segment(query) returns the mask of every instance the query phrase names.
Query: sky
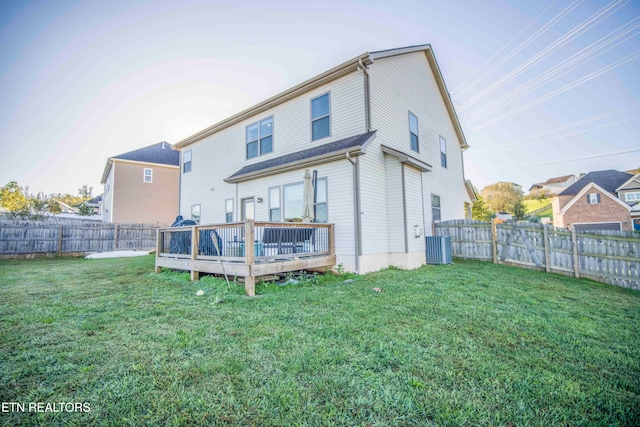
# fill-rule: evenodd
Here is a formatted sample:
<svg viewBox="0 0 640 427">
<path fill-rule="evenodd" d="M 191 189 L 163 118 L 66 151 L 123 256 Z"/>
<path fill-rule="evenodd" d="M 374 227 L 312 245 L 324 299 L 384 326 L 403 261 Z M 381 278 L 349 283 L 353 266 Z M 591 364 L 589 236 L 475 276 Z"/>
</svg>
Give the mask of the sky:
<svg viewBox="0 0 640 427">
<path fill-rule="evenodd" d="M 629 170 L 640 166 L 640 0 L 508 0 L 282 1 L 92 1 L 54 1 L 0 0 L 0 187 L 13 179 L 33 192 L 76 194 L 81 185 L 93 185 L 94 195 L 102 193 L 100 182 L 107 158 L 162 141 L 174 143 L 225 118 L 365 52 L 431 43 L 470 147 L 464 155 L 466 177 L 478 188 L 500 181 L 516 182 L 527 190 L 531 184 L 559 176 L 606 169 Z"/>
</svg>

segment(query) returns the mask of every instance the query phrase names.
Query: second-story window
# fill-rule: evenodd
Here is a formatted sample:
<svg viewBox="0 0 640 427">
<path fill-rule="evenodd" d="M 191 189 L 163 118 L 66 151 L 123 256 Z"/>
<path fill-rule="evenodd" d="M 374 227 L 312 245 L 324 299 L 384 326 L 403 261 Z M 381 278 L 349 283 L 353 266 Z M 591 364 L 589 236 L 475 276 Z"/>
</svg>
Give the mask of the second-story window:
<svg viewBox="0 0 640 427">
<path fill-rule="evenodd" d="M 144 168 L 144 170 L 143 181 L 146 183 L 152 183 L 152 169 L 150 168 Z"/>
<path fill-rule="evenodd" d="M 183 159 L 183 173 L 186 173 L 191 171 L 192 150 L 189 150 L 184 152 Z"/>
<path fill-rule="evenodd" d="M 601 199 L 600 198 L 600 194 L 595 193 L 593 194 L 587 194 L 587 195 L 586 199 L 588 204 L 596 204 L 600 203 Z"/>
<path fill-rule="evenodd" d="M 410 148 L 414 151 L 419 152 L 418 123 L 418 118 L 413 114 L 409 112 L 409 117 L 410 139 Z"/>
<path fill-rule="evenodd" d="M 270 117 L 247 126 L 246 131 L 247 159 L 273 152 L 273 117 Z"/>
<path fill-rule="evenodd" d="M 312 135 L 312 141 L 313 141 L 330 136 L 330 94 L 328 93 L 312 99 L 311 104 Z"/>
<path fill-rule="evenodd" d="M 440 137 L 440 141 L 441 161 L 441 166 L 445 168 L 447 168 L 447 159 L 446 140 L 441 135 Z"/>
</svg>

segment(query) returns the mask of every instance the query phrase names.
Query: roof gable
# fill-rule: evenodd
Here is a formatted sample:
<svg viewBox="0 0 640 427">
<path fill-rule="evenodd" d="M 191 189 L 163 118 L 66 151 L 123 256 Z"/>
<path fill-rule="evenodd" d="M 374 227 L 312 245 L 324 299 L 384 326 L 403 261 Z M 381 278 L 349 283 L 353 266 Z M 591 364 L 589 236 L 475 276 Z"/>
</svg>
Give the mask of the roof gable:
<svg viewBox="0 0 640 427">
<path fill-rule="evenodd" d="M 467 149 L 468 145 L 452 101 L 445 84 L 444 79 L 436 60 L 432 49 L 429 44 L 420 45 L 367 53 L 358 56 L 310 79 L 261 102 L 213 125 L 174 144 L 177 149 L 181 149 L 187 146 L 224 129 L 294 98 L 332 81 L 361 69 L 361 67 L 373 64 L 375 60 L 393 56 L 423 51 L 426 55 L 455 130 L 462 148 Z"/>
<path fill-rule="evenodd" d="M 591 182 L 584 186 L 580 192 L 576 195 L 560 210 L 559 214 L 565 214 L 568 209 L 569 209 L 579 200 L 591 189 L 595 189 L 599 191 L 604 195 L 608 197 L 628 210 L 631 210 L 630 206 L 620 200 L 616 197 L 610 192 L 604 189 L 595 183 Z"/>
<path fill-rule="evenodd" d="M 621 190 L 626 189 L 625 187 L 629 187 L 628 189 L 635 189 L 640 188 L 640 173 L 635 175 L 630 178 L 616 189 L 615 191 L 617 192 Z"/>
<path fill-rule="evenodd" d="M 176 150 L 168 143 L 164 141 L 159 143 L 148 146 L 135 150 L 115 156 L 109 158 L 105 167 L 101 181 L 102 185 L 105 183 L 111 169 L 111 166 L 114 160 L 121 160 L 135 162 L 147 163 L 172 166 L 180 166 L 180 151 Z"/>
<path fill-rule="evenodd" d="M 557 195 L 562 196 L 571 196 L 577 194 L 585 187 L 591 183 L 595 183 L 601 188 L 610 193 L 615 193 L 618 187 L 629 179 L 631 175 L 624 172 L 613 170 L 600 171 L 590 172 L 562 192 Z"/>
</svg>

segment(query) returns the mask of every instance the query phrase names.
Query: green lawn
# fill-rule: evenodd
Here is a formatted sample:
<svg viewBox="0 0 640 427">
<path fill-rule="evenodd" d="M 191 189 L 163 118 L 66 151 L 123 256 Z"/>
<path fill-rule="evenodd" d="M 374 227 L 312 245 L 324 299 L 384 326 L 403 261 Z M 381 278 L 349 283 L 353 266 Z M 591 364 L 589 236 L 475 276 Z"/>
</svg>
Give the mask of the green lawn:
<svg viewBox="0 0 640 427">
<path fill-rule="evenodd" d="M 537 214 L 538 217 L 548 217 L 552 216 L 551 199 L 535 200 L 524 200 L 525 205 L 527 213 L 533 212 L 546 206 L 550 206 L 548 209 Z"/>
<path fill-rule="evenodd" d="M 325 276 L 287 287 L 257 285 L 258 297 L 243 297 L 243 288 L 235 285 L 229 294 L 225 282 L 207 277 L 193 284 L 184 273 L 153 274 L 153 257 L 94 260 L 62 258 L 0 261 L 0 402 L 89 402 L 89 413 L 0 413 L 0 425 L 154 426 L 227 425 L 258 426 L 362 426 L 416 425 L 593 426 L 638 425 L 640 410 L 640 293 L 597 283 L 487 263 L 459 261 L 450 266 L 429 266 L 413 271 L 390 269 L 345 281 L 346 277 Z"/>
</svg>

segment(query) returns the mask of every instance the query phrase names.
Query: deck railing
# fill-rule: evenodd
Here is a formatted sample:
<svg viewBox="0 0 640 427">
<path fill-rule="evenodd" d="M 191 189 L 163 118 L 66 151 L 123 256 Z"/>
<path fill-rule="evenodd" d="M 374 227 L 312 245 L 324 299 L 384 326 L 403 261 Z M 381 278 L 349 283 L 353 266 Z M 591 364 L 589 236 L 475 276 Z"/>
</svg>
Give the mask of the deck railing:
<svg viewBox="0 0 640 427">
<path fill-rule="evenodd" d="M 198 279 L 198 271 L 216 272 L 215 263 L 223 262 L 228 270 L 251 281 L 256 276 L 276 271 L 281 272 L 328 265 L 329 261 L 335 261 L 335 240 L 333 224 L 308 223 L 289 223 L 245 221 L 233 223 L 164 228 L 158 230 L 156 254 L 156 267 L 160 266 L 189 269 L 193 280 Z M 324 257 L 323 265 L 318 259 Z"/>
</svg>

